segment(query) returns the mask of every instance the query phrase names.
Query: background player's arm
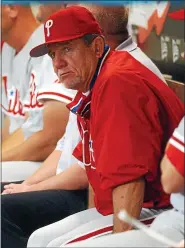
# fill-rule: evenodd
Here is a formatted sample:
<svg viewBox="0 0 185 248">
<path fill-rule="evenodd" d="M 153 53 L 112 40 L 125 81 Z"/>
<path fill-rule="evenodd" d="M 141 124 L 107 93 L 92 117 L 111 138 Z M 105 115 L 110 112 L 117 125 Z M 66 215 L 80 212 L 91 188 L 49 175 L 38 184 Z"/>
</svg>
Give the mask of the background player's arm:
<svg viewBox="0 0 185 248">
<path fill-rule="evenodd" d="M 24 184 L 32 185 L 38 183 L 56 175 L 56 169 L 60 158 L 62 153 L 62 151 L 56 150 L 54 150 L 42 164 L 37 170 L 34 174 L 27 178 L 23 183 Z"/>
<path fill-rule="evenodd" d="M 163 187 L 166 193 L 175 193 L 184 191 L 184 154 L 185 150 L 184 131 L 184 118 L 183 118 L 180 123 L 178 127 L 179 128 L 176 128 L 173 134 L 168 143 L 165 153 L 165 155 L 161 163 L 161 172 L 162 170 L 161 180 Z"/>
<path fill-rule="evenodd" d="M 5 139 L 4 141 L 3 139 L 2 146 L 2 154 L 7 151 L 10 150 L 15 147 L 19 145 L 23 142 L 24 142 L 24 134 L 22 129 L 20 128 L 16 130 L 11 134 L 8 134 Z"/>
<path fill-rule="evenodd" d="M 11 134 L 9 134 L 10 120 L 8 116 L 5 117 L 9 120 L 7 120 L 6 128 L 8 128 L 8 130 L 5 130 L 9 133 L 8 134 L 5 138 L 2 143 L 2 153 L 3 153 L 8 150 L 12 149 L 12 148 L 17 146 L 21 144 L 24 140 L 24 134 L 22 129 L 20 128 L 16 130 Z M 29 115 L 27 112 L 25 115 L 25 120 L 23 121 L 26 121 L 29 116 Z"/>
<path fill-rule="evenodd" d="M 75 190 L 84 189 L 88 187 L 88 181 L 87 176 L 85 171 L 82 167 L 77 164 L 75 164 L 70 167 L 62 172 L 58 174 L 48 178 L 38 183 L 30 185 L 24 184 L 16 185 L 18 184 L 12 184 L 6 185 L 3 194 L 6 193 L 15 193 L 22 192 L 37 191 L 57 189 L 68 190 Z"/>
<path fill-rule="evenodd" d="M 181 192 L 184 188 L 184 177 L 178 172 L 174 166 L 170 161 L 166 155 L 165 155 L 161 163 L 161 169 L 162 171 L 161 180 L 163 187 L 164 191 L 169 194 L 174 193 Z"/>
<path fill-rule="evenodd" d="M 31 191 L 40 190 L 56 189 L 71 190 L 76 190 L 83 189 L 88 187 L 88 181 L 86 173 L 84 169 L 77 164 L 75 164 L 70 167 L 62 172 L 39 183 L 32 186 L 34 187 L 30 188 Z"/>
<path fill-rule="evenodd" d="M 13 189 L 16 192 L 14 193 L 24 192 L 30 188 L 32 186 L 39 183 L 40 182 L 52 177 L 56 175 L 56 168 L 57 166 L 62 152 L 58 150 L 54 150 L 50 155 L 42 164 L 37 170 L 34 174 L 27 178 L 23 183 L 19 184 L 7 184 L 4 189 L 3 191 L 3 195 L 4 194 L 12 193 L 9 191 Z"/>
<path fill-rule="evenodd" d="M 9 137 L 9 133 L 10 121 L 8 115 L 7 117 L 6 115 L 3 121 L 2 134 L 2 142 L 7 139 L 8 135 Z"/>
<path fill-rule="evenodd" d="M 58 101 L 50 100 L 45 103 L 43 114 L 43 120 L 44 126 L 43 130 L 35 133 L 31 136 L 25 141 L 21 144 L 9 150 L 2 153 L 2 160 L 5 161 L 41 161 L 45 160 L 48 156 L 54 149 L 58 140 L 63 136 L 69 116 L 69 112 L 64 103 Z"/>
<path fill-rule="evenodd" d="M 185 243 L 183 239 L 178 245 L 178 248 L 184 248 L 185 247 Z"/>
<path fill-rule="evenodd" d="M 88 197 L 88 208 L 91 208 L 95 207 L 94 198 L 94 192 L 92 187 L 89 183 Z"/>
<path fill-rule="evenodd" d="M 119 212 L 123 209 L 127 211 L 129 214 L 135 218 L 138 218 L 140 215 L 143 203 L 144 195 L 144 191 L 145 183 L 143 178 L 140 178 L 140 179 L 121 185 L 113 189 L 113 198 L 114 218 L 114 228 L 113 232 L 116 233 L 126 231 L 131 229 L 130 225 L 124 222 L 119 220 L 117 216 Z"/>
</svg>

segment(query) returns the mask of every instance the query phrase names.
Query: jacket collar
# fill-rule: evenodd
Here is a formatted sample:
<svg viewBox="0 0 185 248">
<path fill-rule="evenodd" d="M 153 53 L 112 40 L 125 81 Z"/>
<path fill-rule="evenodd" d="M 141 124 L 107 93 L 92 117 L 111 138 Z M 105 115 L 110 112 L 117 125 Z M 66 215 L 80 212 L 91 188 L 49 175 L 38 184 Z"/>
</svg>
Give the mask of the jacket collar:
<svg viewBox="0 0 185 248">
<path fill-rule="evenodd" d="M 134 42 L 131 36 L 129 36 L 127 40 L 126 40 L 117 47 L 116 50 L 122 50 L 130 52 L 134 50 L 138 47 L 136 43 Z"/>
</svg>

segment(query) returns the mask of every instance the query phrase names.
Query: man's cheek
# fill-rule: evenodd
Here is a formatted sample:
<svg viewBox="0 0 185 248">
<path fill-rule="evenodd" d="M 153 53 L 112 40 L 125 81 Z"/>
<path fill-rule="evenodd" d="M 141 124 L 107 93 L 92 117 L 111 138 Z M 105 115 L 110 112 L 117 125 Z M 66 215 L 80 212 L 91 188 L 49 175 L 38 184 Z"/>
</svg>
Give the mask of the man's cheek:
<svg viewBox="0 0 185 248">
<path fill-rule="evenodd" d="M 56 67 L 53 66 L 55 74 L 56 72 L 56 75 L 58 71 Z"/>
</svg>

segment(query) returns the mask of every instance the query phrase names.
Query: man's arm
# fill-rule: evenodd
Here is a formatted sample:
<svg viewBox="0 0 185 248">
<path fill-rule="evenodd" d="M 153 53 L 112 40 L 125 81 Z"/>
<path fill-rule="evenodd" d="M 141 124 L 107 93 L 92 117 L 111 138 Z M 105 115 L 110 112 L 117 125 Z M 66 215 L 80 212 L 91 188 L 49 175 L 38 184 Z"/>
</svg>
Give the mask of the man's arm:
<svg viewBox="0 0 185 248">
<path fill-rule="evenodd" d="M 50 100 L 45 103 L 43 114 L 43 120 L 44 126 L 43 130 L 35 133 L 31 136 L 25 141 L 21 144 L 9 150 L 2 153 L 2 161 L 41 161 L 45 160 L 48 156 L 54 149 L 58 140 L 63 136 L 69 116 L 69 112 L 64 103 L 58 101 Z"/>
<path fill-rule="evenodd" d="M 114 228 L 113 233 L 117 233 L 129 230 L 132 228 L 129 224 L 119 220 L 118 217 L 118 213 L 123 209 L 127 211 L 129 215 L 137 219 L 140 215 L 143 203 L 144 195 L 145 182 L 143 178 L 140 178 L 140 179 L 121 185 L 117 187 L 113 190 L 113 198 L 114 218 Z"/>
<path fill-rule="evenodd" d="M 125 209 L 129 214 L 135 218 L 139 218 L 144 199 L 145 183 L 144 177 L 147 173 L 153 176 L 157 170 L 157 160 L 161 155 L 159 147 L 161 146 L 160 141 L 163 139 L 154 131 L 152 119 L 150 112 L 152 107 L 152 113 L 158 113 L 158 108 L 153 107 L 153 101 L 148 101 L 149 97 L 148 93 L 144 87 L 141 78 L 127 71 L 119 75 L 112 76 L 100 89 L 96 102 L 96 110 L 93 121 L 94 121 L 95 130 L 93 130 L 94 138 L 93 146 L 96 164 L 96 168 L 100 176 L 101 188 L 105 190 L 113 190 L 112 196 L 114 215 L 114 233 L 130 230 L 131 226 L 120 221 L 117 217 L 117 215 L 121 209 Z"/>
</svg>

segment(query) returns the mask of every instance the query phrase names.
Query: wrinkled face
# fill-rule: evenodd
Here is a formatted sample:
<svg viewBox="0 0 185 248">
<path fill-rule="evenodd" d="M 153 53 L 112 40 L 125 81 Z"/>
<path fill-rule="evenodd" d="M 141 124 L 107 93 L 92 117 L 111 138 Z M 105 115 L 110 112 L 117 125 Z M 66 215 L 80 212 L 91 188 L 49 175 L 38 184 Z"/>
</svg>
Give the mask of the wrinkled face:
<svg viewBox="0 0 185 248">
<path fill-rule="evenodd" d="M 97 45 L 92 44 L 88 46 L 81 37 L 80 39 L 76 39 L 71 41 L 53 44 L 48 46 L 49 51 L 48 54 L 52 59 L 53 65 L 55 72 L 59 78 L 60 82 L 64 83 L 65 87 L 71 89 L 76 90 L 80 90 L 86 92 L 88 89 L 89 84 L 94 74 L 98 61 L 99 56 L 100 58 L 100 53 L 97 54 Z M 104 52 L 102 51 L 101 55 Z"/>
<path fill-rule="evenodd" d="M 2 40 L 6 41 L 6 40 L 8 36 L 9 32 L 13 26 L 14 20 L 12 17 L 12 12 L 11 8 L 7 5 L 2 5 L 1 10 L 1 14 L 2 12 L 1 16 L 2 20 L 1 25 L 2 36 Z"/>
<path fill-rule="evenodd" d="M 44 23 L 49 17 L 49 16 L 63 8 L 65 8 L 65 4 L 40 4 L 38 10 L 36 17 L 36 18 L 39 22 Z"/>
</svg>

